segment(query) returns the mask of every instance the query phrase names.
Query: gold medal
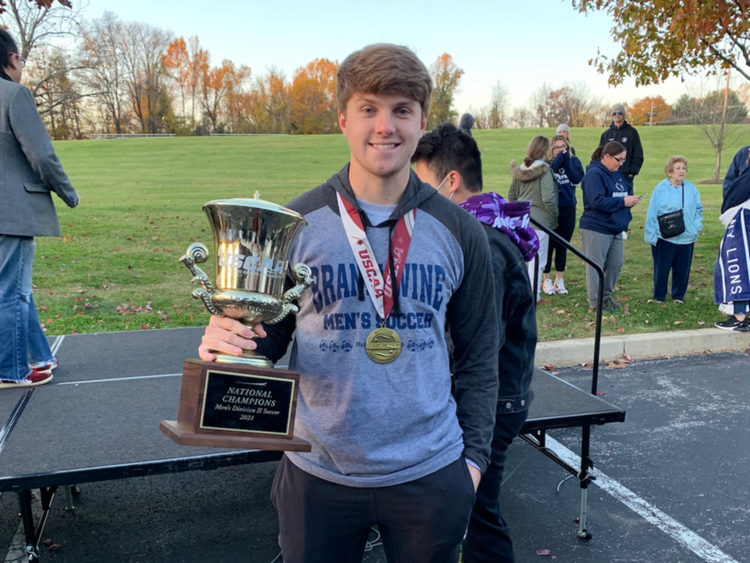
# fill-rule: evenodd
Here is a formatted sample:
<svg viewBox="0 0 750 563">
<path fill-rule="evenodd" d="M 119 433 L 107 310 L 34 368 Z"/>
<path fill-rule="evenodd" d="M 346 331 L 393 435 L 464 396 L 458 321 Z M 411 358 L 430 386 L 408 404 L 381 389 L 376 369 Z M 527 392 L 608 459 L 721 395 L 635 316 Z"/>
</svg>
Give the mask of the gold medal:
<svg viewBox="0 0 750 563">
<path fill-rule="evenodd" d="M 391 363 L 399 356 L 402 346 L 400 338 L 396 332 L 384 327 L 380 327 L 371 332 L 366 341 L 365 348 L 368 357 L 377 363 L 384 364 Z"/>
</svg>

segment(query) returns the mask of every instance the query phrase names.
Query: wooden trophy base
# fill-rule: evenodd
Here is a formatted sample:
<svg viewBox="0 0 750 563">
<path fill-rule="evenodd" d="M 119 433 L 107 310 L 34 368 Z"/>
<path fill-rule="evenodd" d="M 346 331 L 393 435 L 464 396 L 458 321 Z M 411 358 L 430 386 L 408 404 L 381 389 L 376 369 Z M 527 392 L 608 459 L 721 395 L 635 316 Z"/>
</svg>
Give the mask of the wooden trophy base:
<svg viewBox="0 0 750 563">
<path fill-rule="evenodd" d="M 161 421 L 159 429 L 178 445 L 280 451 L 312 451 L 309 443 L 293 436 L 294 421 L 299 380 L 299 374 L 287 370 L 249 366 L 240 364 L 226 364 L 189 359 L 184 362 L 178 417 L 178 421 Z"/>
</svg>

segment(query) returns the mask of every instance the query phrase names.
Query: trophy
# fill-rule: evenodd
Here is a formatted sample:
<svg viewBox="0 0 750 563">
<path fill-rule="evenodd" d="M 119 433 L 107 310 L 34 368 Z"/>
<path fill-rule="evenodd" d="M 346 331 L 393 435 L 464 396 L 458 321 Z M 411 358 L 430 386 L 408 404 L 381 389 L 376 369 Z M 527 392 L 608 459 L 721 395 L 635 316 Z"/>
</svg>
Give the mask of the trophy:
<svg viewBox="0 0 750 563">
<path fill-rule="evenodd" d="M 201 284 L 192 293 L 212 314 L 236 319 L 249 326 L 259 323 L 274 324 L 299 310 L 293 302 L 313 283 L 309 267 L 298 263 L 292 270 L 296 285 L 284 293 L 289 251 L 292 243 L 307 221 L 296 212 L 260 199 L 257 191 L 253 199 L 213 200 L 202 207 L 212 227 L 214 239 L 214 282 L 196 265 L 209 260 L 208 247 L 198 242 L 191 244 L 180 259 L 194 276 L 192 281 Z M 254 351 L 244 351 L 241 357 L 217 354 L 215 363 L 188 358 L 184 363 L 177 421 L 162 421 L 159 429 L 177 444 L 248 449 L 310 451 L 310 444 L 293 436 L 299 373 L 274 368 L 272 362 Z"/>
</svg>

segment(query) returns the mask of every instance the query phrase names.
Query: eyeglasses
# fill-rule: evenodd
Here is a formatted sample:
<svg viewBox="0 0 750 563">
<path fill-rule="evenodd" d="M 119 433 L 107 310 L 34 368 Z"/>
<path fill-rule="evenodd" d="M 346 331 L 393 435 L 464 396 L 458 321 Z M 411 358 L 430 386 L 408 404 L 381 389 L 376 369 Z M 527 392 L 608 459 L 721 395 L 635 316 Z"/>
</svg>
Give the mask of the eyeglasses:
<svg viewBox="0 0 750 563">
<path fill-rule="evenodd" d="M 22 69 L 23 68 L 25 68 L 26 62 L 26 60 L 17 53 L 12 53 L 12 52 L 8 54 L 12 54 L 16 56 L 21 62 Z"/>
<path fill-rule="evenodd" d="M 620 111 L 615 111 L 617 112 L 613 112 L 612 115 L 615 116 L 620 115 L 624 115 L 624 113 Z"/>
<path fill-rule="evenodd" d="M 567 149 L 567 145 L 562 145 L 558 146 L 553 146 L 553 150 L 562 150 Z"/>
<path fill-rule="evenodd" d="M 626 158 L 619 158 L 612 156 L 612 158 L 618 162 L 618 163 L 622 165 L 626 160 Z"/>
</svg>

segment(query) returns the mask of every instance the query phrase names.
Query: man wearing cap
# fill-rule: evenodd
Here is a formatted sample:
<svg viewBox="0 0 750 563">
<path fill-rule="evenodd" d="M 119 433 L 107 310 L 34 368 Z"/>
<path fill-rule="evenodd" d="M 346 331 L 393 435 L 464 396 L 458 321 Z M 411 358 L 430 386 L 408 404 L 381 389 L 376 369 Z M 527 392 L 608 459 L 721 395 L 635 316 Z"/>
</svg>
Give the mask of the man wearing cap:
<svg viewBox="0 0 750 563">
<path fill-rule="evenodd" d="M 617 104 L 612 109 L 612 124 L 602 135 L 598 146 L 603 146 L 612 141 L 616 141 L 625 146 L 627 153 L 626 159 L 620 169 L 629 185 L 632 189 L 634 181 L 634 177 L 639 173 L 644 161 L 643 148 L 637 130 L 628 123 L 625 119 L 625 107 L 621 104 Z"/>
</svg>

